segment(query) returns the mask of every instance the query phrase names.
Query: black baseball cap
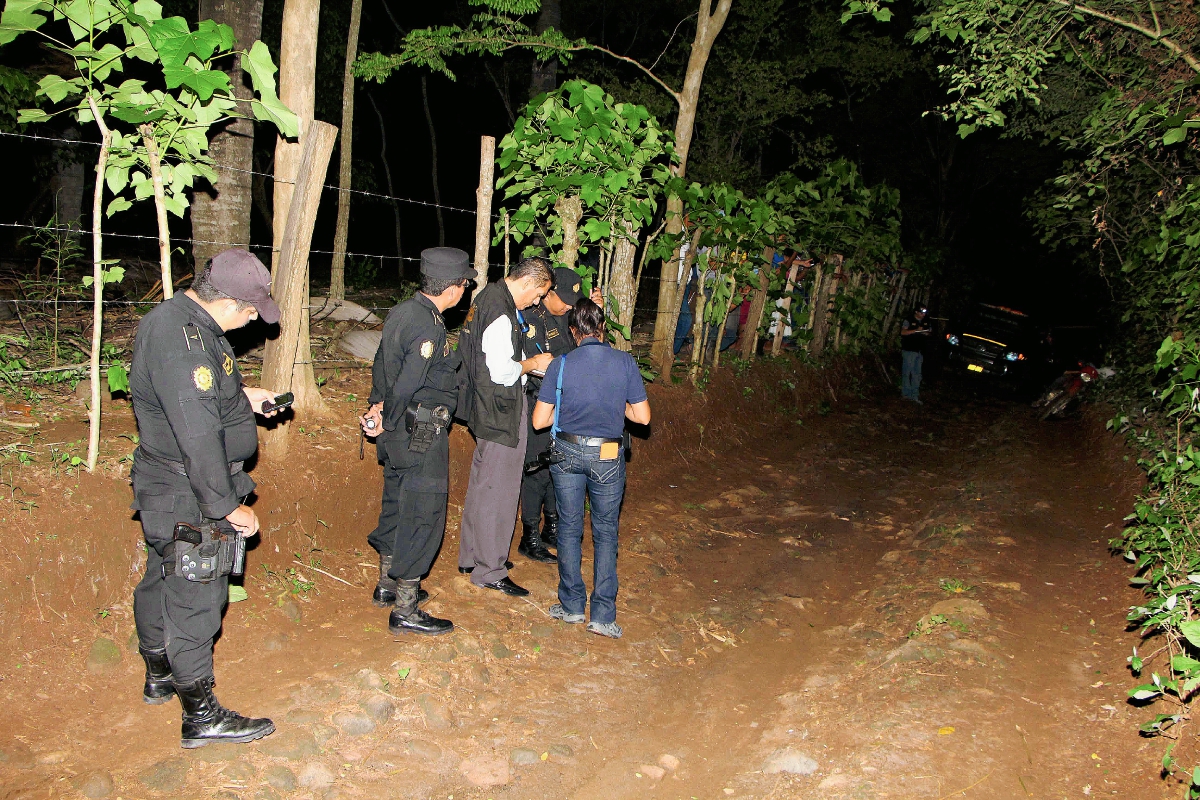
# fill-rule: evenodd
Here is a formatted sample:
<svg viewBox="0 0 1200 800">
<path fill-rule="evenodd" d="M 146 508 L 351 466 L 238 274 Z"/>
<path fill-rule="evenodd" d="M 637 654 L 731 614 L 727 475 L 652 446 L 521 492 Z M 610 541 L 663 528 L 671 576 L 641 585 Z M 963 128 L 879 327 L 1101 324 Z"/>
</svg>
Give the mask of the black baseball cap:
<svg viewBox="0 0 1200 800">
<path fill-rule="evenodd" d="M 423 250 L 421 254 L 421 273 L 433 278 L 448 280 L 475 279 L 478 275 L 477 271 L 470 267 L 469 255 L 461 249 L 450 247 L 436 247 Z"/>
<path fill-rule="evenodd" d="M 269 271 L 256 256 L 243 249 L 229 249 L 212 258 L 208 281 L 214 288 L 236 300 L 252 304 L 264 322 L 275 325 L 280 319 L 280 310 L 270 295 L 271 276 Z"/>
<path fill-rule="evenodd" d="M 581 297 L 582 279 L 575 271 L 569 268 L 561 267 L 553 270 L 554 283 L 552 289 L 561 301 L 572 308 Z"/>
</svg>

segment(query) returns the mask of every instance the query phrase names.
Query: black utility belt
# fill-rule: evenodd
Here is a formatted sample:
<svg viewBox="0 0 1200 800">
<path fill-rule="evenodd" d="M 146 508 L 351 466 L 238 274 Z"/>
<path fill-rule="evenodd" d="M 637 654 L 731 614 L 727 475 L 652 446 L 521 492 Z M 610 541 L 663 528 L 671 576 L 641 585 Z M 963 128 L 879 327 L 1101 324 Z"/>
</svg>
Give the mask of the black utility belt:
<svg viewBox="0 0 1200 800">
<path fill-rule="evenodd" d="M 597 447 L 606 444 L 622 444 L 623 438 L 587 437 L 561 432 L 557 432 L 554 436 L 562 441 L 581 446 L 588 446 Z"/>
<path fill-rule="evenodd" d="M 139 460 L 143 460 L 152 465 L 161 467 L 181 476 L 188 476 L 184 463 L 160 458 L 150 455 L 144 449 L 138 448 L 137 455 Z M 229 474 L 234 475 L 244 471 L 244 461 L 235 461 L 229 463 Z"/>
<path fill-rule="evenodd" d="M 177 574 L 191 582 L 207 583 L 218 577 L 243 575 L 244 570 L 246 546 L 244 537 L 234 530 L 222 531 L 216 523 L 206 522 L 198 527 L 182 522 L 175 524 L 172 541 L 165 547 L 162 568 L 163 578 Z"/>
</svg>

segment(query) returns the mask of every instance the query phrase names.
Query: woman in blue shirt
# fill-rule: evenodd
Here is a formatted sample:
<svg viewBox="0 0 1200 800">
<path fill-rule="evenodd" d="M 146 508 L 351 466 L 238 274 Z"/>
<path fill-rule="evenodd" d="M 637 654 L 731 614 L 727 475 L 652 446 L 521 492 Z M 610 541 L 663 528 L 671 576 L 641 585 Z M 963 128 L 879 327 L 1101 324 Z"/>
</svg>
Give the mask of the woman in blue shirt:
<svg viewBox="0 0 1200 800">
<path fill-rule="evenodd" d="M 581 571 L 584 500 L 590 498 L 594 560 L 594 582 L 588 631 L 617 639 L 623 634 L 616 620 L 618 529 L 626 475 L 622 437 L 626 418 L 643 425 L 650 423 L 650 409 L 642 377 L 633 356 L 613 349 L 604 341 L 605 323 L 603 311 L 591 299 L 580 299 L 568 314 L 568 325 L 579 347 L 552 362 L 547 370 L 533 414 L 534 428 L 552 427 L 555 459 L 550 468 L 559 512 L 558 560 L 559 576 L 558 602 L 548 609 L 551 616 L 569 623 L 584 623 L 587 594 Z"/>
</svg>

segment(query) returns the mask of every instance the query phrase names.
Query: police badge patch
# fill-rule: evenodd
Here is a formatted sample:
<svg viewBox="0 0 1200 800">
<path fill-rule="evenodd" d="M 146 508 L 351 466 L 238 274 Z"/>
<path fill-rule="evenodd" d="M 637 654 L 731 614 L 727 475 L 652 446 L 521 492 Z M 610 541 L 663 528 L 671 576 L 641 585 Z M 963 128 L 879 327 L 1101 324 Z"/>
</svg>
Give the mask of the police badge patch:
<svg viewBox="0 0 1200 800">
<path fill-rule="evenodd" d="M 225 354 L 224 360 L 222 366 L 227 376 L 231 376 L 233 372 L 235 364 L 229 354 Z"/>
<path fill-rule="evenodd" d="M 434 343 L 430 340 L 425 340 L 421 343 L 419 352 L 422 358 L 427 359 L 431 358 L 434 350 Z"/>
<path fill-rule="evenodd" d="M 193 382 L 196 388 L 206 392 L 212 389 L 214 382 L 214 375 L 211 369 L 207 366 L 202 365 L 196 367 L 192 373 Z"/>
<path fill-rule="evenodd" d="M 528 327 L 527 337 L 530 339 L 536 339 L 537 331 L 534 325 L 530 324 Z"/>
</svg>

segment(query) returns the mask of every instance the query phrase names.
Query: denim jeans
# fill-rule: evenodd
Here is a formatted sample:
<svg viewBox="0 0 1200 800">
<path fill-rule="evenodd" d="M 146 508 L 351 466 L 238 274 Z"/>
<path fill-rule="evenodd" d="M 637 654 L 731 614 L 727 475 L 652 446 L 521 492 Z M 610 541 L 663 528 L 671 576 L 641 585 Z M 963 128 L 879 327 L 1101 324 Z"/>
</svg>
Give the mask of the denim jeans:
<svg viewBox="0 0 1200 800">
<path fill-rule="evenodd" d="M 918 402 L 923 360 L 923 353 L 905 350 L 902 353 L 902 398 Z"/>
<path fill-rule="evenodd" d="M 581 570 L 583 526 L 585 499 L 589 499 L 594 553 L 593 584 L 590 620 L 599 623 L 615 622 L 618 587 L 617 569 L 619 516 L 625 486 L 626 472 L 624 448 L 620 448 L 615 460 L 600 460 L 600 447 L 581 446 L 555 439 L 553 447 L 563 460 L 550 466 L 559 515 L 558 546 L 559 600 L 567 613 L 582 614 L 585 610 L 587 594 Z"/>
</svg>

